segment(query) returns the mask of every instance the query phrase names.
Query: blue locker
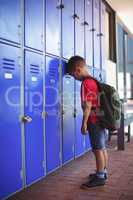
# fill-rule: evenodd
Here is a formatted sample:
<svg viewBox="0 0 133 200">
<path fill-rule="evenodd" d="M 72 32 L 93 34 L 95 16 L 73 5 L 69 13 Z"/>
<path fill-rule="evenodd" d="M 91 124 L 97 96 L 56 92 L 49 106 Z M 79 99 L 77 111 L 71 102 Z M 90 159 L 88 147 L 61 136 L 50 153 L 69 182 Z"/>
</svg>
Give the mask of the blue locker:
<svg viewBox="0 0 133 200">
<path fill-rule="evenodd" d="M 43 50 L 44 41 L 44 37 L 43 22 L 44 22 L 43 17 L 44 17 L 43 15 L 44 9 L 43 0 L 37 0 L 39 1 L 33 0 L 25 0 L 25 45 L 32 48 L 39 50 Z"/>
<path fill-rule="evenodd" d="M 133 50 L 133 39 L 129 36 L 128 35 L 127 46 L 127 66 L 128 64 L 127 68 L 130 69 L 132 69 L 133 63 L 133 58 L 132 54 Z"/>
<path fill-rule="evenodd" d="M 46 0 L 46 52 L 51 54 L 59 56 L 60 54 L 60 33 L 61 17 L 61 10 L 60 3 L 61 5 L 61 0 L 51 0 L 53 1 Z"/>
<path fill-rule="evenodd" d="M 62 155 L 63 159 L 63 164 L 73 159 L 74 159 L 75 134 L 74 121 L 75 123 L 74 116 L 74 79 L 70 76 L 64 73 L 65 71 L 65 62 L 63 62 L 62 65 L 63 71 L 63 75 L 62 79 L 63 83 L 63 92 L 62 90 L 63 96 L 63 132 L 63 151 Z"/>
<path fill-rule="evenodd" d="M 21 189 L 22 187 L 22 179 L 21 175 L 22 169 L 22 152 L 21 137 L 20 114 L 20 76 L 19 57 L 19 53 L 20 49 L 12 46 L 10 46 L 0 43 L 0 47 L 1 51 L 0 56 L 0 92 L 1 96 L 0 101 L 1 108 L 0 109 L 0 146 L 0 199 L 2 199 Z"/>
<path fill-rule="evenodd" d="M 92 66 L 93 66 L 93 36 L 92 32 L 93 34 L 92 29 L 92 0 L 85 0 L 85 23 L 84 21 L 85 29 L 85 53 L 86 61 L 87 65 Z"/>
<path fill-rule="evenodd" d="M 101 0 L 100 5 L 100 22 L 101 20 L 100 26 L 101 24 L 100 29 L 100 33 L 101 47 L 101 68 L 104 69 L 106 68 L 105 59 L 106 59 L 105 54 L 105 21 L 106 7 L 105 5 Z"/>
<path fill-rule="evenodd" d="M 4 39 L 18 43 L 20 42 L 20 25 L 21 25 L 20 21 L 21 17 L 20 12 L 20 0 L 15 0 L 11 1 L 7 0 L 1 0 L 0 3 L 0 38 Z"/>
<path fill-rule="evenodd" d="M 61 138 L 60 119 L 60 115 L 59 111 L 60 111 L 59 91 L 59 71 L 58 73 L 59 65 L 59 61 L 57 58 L 47 57 L 46 58 L 46 69 L 45 73 L 46 87 L 45 95 L 46 111 L 45 123 L 46 141 L 46 157 L 47 173 L 48 173 L 54 170 L 60 166 L 61 164 L 61 143 L 60 145 Z"/>
<path fill-rule="evenodd" d="M 64 9 L 62 9 L 62 54 L 64 58 L 71 58 L 69 57 L 73 56 L 74 52 L 74 20 L 73 16 L 74 12 L 74 0 L 63 0 L 63 3 Z"/>
<path fill-rule="evenodd" d="M 25 136 L 26 166 L 26 184 L 29 185 L 44 176 L 44 162 L 45 164 L 44 155 L 44 144 L 43 123 L 43 118 L 42 114 L 43 110 L 43 72 L 42 74 L 43 56 L 39 54 L 29 51 L 25 51 L 25 117 L 29 117 L 33 120 L 32 121 L 28 123 L 26 119 L 25 122 Z"/>
<path fill-rule="evenodd" d="M 94 67 L 99 68 L 100 68 L 100 22 L 99 18 L 100 20 L 100 15 L 99 0 L 94 0 L 93 3 L 93 26 L 94 30 L 93 28 L 94 32 L 93 30 L 94 34 Z"/>
<path fill-rule="evenodd" d="M 75 96 L 76 102 L 74 103 L 76 103 L 75 107 L 76 111 L 75 109 L 76 113 L 74 114 L 76 114 L 75 123 L 75 157 L 77 157 L 84 153 L 85 152 L 85 148 L 86 144 L 85 143 L 85 139 L 86 137 L 82 135 L 81 131 L 81 127 L 83 115 L 83 113 L 81 105 L 81 100 L 80 93 L 81 87 L 81 83 L 80 81 L 76 81 Z"/>
<path fill-rule="evenodd" d="M 75 54 L 78 55 L 82 56 L 83 58 L 85 55 L 85 51 L 84 53 L 85 48 L 84 43 L 85 43 L 84 38 L 84 0 L 75 0 L 75 12 L 74 16 L 75 20 Z"/>
</svg>

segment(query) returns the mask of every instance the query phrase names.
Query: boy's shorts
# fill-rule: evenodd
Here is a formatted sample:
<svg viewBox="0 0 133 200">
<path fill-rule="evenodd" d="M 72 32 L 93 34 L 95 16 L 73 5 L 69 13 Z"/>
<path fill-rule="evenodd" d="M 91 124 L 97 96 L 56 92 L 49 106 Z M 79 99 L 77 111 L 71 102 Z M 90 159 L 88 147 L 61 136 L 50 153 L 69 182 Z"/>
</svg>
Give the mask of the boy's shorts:
<svg viewBox="0 0 133 200">
<path fill-rule="evenodd" d="M 94 124 L 90 123 L 88 126 L 89 135 L 90 137 L 90 141 L 92 149 L 93 150 L 99 150 L 106 149 L 106 143 L 108 139 L 108 130 L 104 128 L 102 128 Z"/>
</svg>

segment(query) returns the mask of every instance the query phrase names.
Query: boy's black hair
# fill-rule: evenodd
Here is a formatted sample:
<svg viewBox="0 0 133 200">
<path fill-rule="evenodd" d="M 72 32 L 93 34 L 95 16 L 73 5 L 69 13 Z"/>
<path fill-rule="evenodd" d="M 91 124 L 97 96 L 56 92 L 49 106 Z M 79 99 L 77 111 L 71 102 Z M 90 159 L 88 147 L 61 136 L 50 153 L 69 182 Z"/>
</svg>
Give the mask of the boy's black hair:
<svg viewBox="0 0 133 200">
<path fill-rule="evenodd" d="M 85 59 L 79 56 L 75 56 L 71 57 L 68 61 L 68 62 L 66 66 L 66 73 L 70 74 L 75 70 L 76 66 L 78 66 L 80 63 L 81 62 L 85 63 Z"/>
</svg>

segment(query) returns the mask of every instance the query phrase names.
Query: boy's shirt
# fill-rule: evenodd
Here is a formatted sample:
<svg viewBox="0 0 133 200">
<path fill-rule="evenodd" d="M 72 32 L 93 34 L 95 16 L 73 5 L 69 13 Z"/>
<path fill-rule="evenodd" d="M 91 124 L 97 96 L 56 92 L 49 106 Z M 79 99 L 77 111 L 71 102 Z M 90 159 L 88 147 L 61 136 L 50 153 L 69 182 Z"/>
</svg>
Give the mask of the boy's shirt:
<svg viewBox="0 0 133 200">
<path fill-rule="evenodd" d="M 90 122 L 95 124 L 98 120 L 98 118 L 95 111 L 94 110 L 98 110 L 96 111 L 98 111 L 100 106 L 98 98 L 99 94 L 99 91 L 96 81 L 90 78 L 89 79 L 85 79 L 82 83 L 81 88 L 81 105 L 82 107 L 83 103 L 88 101 L 92 103 L 92 107 L 90 115 L 88 121 L 89 124 Z M 95 109 L 93 110 L 93 107 Z"/>
</svg>

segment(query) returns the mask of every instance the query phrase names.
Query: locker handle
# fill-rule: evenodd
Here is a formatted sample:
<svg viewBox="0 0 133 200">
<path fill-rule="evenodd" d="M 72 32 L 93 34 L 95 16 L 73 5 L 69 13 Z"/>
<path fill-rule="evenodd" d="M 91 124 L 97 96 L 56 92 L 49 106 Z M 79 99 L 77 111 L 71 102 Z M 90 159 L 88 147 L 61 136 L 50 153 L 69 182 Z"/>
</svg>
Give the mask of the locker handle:
<svg viewBox="0 0 133 200">
<path fill-rule="evenodd" d="M 81 18 L 76 14 L 74 14 L 73 17 L 75 20 L 76 18 L 79 19 Z"/>
<path fill-rule="evenodd" d="M 103 75 L 99 74 L 100 81 L 102 81 L 102 76 Z"/>
<path fill-rule="evenodd" d="M 76 112 L 74 112 L 73 115 L 74 118 L 76 118 Z"/>
<path fill-rule="evenodd" d="M 64 8 L 64 4 L 60 4 L 60 5 L 56 7 L 59 9 L 63 9 Z"/>
<path fill-rule="evenodd" d="M 101 37 L 105 35 L 102 33 L 99 34 Z"/>
<path fill-rule="evenodd" d="M 65 113 L 64 109 L 63 111 L 62 109 L 62 115 L 66 114 Z"/>
<path fill-rule="evenodd" d="M 94 28 L 93 27 L 90 31 L 94 32 L 95 31 L 97 30 Z"/>
<path fill-rule="evenodd" d="M 104 36 L 103 33 L 99 33 L 99 34 L 96 35 L 100 37 Z"/>
<path fill-rule="evenodd" d="M 48 115 L 48 112 L 45 111 L 45 117 L 49 116 Z"/>
<path fill-rule="evenodd" d="M 84 21 L 84 25 L 90 26 L 89 25 L 87 21 Z"/>
<path fill-rule="evenodd" d="M 26 123 L 30 123 L 32 120 L 33 119 L 29 116 L 23 116 L 22 119 L 23 122 Z"/>
</svg>

